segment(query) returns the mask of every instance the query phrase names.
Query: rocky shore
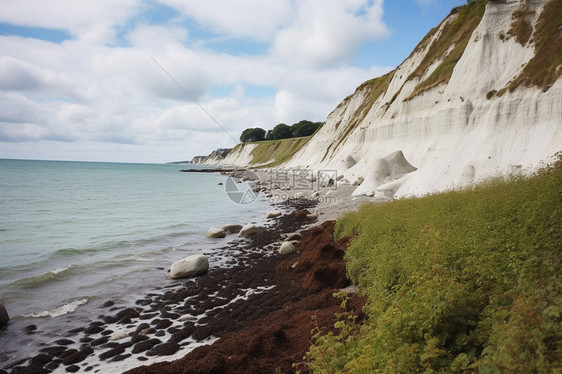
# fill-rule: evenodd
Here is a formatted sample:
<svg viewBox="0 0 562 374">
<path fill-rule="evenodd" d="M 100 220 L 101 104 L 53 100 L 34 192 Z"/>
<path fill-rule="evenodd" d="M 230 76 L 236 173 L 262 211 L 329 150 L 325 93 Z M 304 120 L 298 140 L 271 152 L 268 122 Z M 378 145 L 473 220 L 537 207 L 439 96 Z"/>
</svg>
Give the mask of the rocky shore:
<svg viewBox="0 0 562 374">
<path fill-rule="evenodd" d="M 215 336 L 223 337 L 212 344 L 197 348 L 181 359 L 170 362 L 164 362 L 138 367 L 125 373 L 130 374 L 169 373 L 270 373 L 278 371 L 284 373 L 298 372 L 307 373 L 309 368 L 303 360 L 311 342 L 311 330 L 317 327 L 328 332 L 336 321 L 335 313 L 341 313 L 340 300 L 334 297 L 334 293 L 348 285 L 345 273 L 345 263 L 343 259 L 347 239 L 335 243 L 333 237 L 334 221 L 328 221 L 320 225 L 304 231 L 297 246 L 298 252 L 287 257 L 273 256 L 266 261 L 259 261 L 260 266 L 253 271 L 254 276 L 244 281 L 261 283 L 263 278 L 272 278 L 274 287 L 241 304 L 242 309 L 222 310 L 209 316 L 208 331 Z M 354 293 L 350 293 L 347 310 L 362 316 L 361 311 L 365 300 Z M 291 213 L 286 219 L 298 224 Z"/>
<path fill-rule="evenodd" d="M 134 306 L 125 308 L 115 307 L 113 301 L 107 301 L 95 317 L 85 326 L 71 330 L 47 344 L 34 356 L 18 361 L 0 369 L 0 373 L 90 372 L 94 373 L 119 372 L 157 357 L 175 359 L 187 353 L 185 357 L 178 360 L 137 367 L 128 373 L 223 373 L 273 372 L 278 369 L 282 372 L 308 371 L 302 359 L 310 344 L 311 328 L 331 329 L 335 320 L 334 313 L 340 311 L 340 300 L 333 298 L 333 293 L 347 285 L 343 257 L 346 241 L 336 243 L 333 239 L 333 220 L 299 233 L 305 225 L 310 225 L 310 211 L 317 204 L 311 200 L 297 199 L 284 206 L 285 214 L 270 219 L 271 223 L 268 228 L 247 238 L 234 239 L 227 246 L 215 250 L 215 256 L 229 258 L 223 267 L 210 269 L 209 273 L 200 277 L 172 281 L 137 300 Z M 279 246 L 290 236 L 295 240 L 297 252 L 287 254 L 279 254 Z M 363 300 L 353 294 L 348 306 L 360 314 Z M 33 334 L 36 326 L 26 326 L 29 334 Z M 120 361 L 128 364 L 120 366 Z"/>
</svg>

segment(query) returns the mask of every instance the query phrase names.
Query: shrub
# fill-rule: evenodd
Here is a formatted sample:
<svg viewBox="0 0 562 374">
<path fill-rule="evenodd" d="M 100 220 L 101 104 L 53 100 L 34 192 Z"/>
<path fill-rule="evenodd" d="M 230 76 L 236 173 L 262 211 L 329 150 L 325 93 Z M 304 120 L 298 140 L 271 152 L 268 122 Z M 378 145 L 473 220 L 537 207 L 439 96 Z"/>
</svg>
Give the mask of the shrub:
<svg viewBox="0 0 562 374">
<path fill-rule="evenodd" d="M 240 137 L 240 141 L 243 142 L 252 142 L 261 141 L 265 139 L 266 132 L 264 129 L 260 128 L 250 128 L 243 131 Z"/>
<path fill-rule="evenodd" d="M 348 372 L 458 373 L 479 371 L 484 373 L 517 372 L 549 373 L 562 371 L 562 160 L 529 179 L 519 177 L 491 181 L 470 190 L 452 192 L 421 198 L 400 200 L 380 205 L 363 205 L 358 212 L 346 214 L 336 225 L 336 236 L 355 236 L 347 252 L 348 272 L 350 277 L 369 298 L 365 308 L 367 319 L 360 327 L 351 326 L 343 334 L 321 337 L 317 336 L 309 358 L 314 372 L 329 372 L 320 365 L 321 354 L 332 345 L 342 348 L 330 350 L 330 362 L 336 364 L 329 370 Z"/>
</svg>

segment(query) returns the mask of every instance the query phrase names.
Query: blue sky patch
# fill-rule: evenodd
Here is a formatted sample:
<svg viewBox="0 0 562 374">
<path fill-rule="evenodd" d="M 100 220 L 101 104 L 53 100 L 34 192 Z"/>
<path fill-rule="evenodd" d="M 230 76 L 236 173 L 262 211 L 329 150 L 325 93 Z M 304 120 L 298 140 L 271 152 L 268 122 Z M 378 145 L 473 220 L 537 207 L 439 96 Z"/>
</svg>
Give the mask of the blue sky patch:
<svg viewBox="0 0 562 374">
<path fill-rule="evenodd" d="M 38 39 L 58 43 L 71 39 L 71 35 L 67 32 L 63 30 L 59 30 L 40 28 L 29 27 L 21 26 L 17 26 L 4 23 L 0 23 L 0 35 L 11 36 L 17 36 Z"/>
</svg>

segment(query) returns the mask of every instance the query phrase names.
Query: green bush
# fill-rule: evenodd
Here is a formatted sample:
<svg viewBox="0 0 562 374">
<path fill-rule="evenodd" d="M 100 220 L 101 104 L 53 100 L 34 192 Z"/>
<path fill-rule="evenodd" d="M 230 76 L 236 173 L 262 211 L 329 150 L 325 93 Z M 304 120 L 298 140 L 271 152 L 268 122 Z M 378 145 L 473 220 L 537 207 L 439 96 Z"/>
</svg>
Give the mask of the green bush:
<svg viewBox="0 0 562 374">
<path fill-rule="evenodd" d="M 264 129 L 260 128 L 250 128 L 243 131 L 240 137 L 240 141 L 244 143 L 245 142 L 253 142 L 262 141 L 264 140 L 266 135 L 266 131 Z"/>
<path fill-rule="evenodd" d="M 469 190 L 452 192 L 421 198 L 400 200 L 380 205 L 364 205 L 356 212 L 345 215 L 336 225 L 336 234 L 339 238 L 350 235 L 355 236 L 347 252 L 348 275 L 369 298 L 364 309 L 368 319 L 360 326 L 346 326 L 349 317 L 339 322 L 339 334 L 316 335 L 309 356 L 312 370 L 317 373 L 338 372 L 392 373 L 562 373 L 562 161 L 528 179 L 520 177 L 492 181 Z"/>
</svg>

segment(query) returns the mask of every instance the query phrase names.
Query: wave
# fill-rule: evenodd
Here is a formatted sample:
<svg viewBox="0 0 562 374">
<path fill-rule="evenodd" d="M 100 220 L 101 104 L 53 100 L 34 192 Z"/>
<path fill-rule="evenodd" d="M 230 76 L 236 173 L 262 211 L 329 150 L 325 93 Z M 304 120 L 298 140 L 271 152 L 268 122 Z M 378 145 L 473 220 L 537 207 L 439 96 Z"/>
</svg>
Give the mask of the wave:
<svg viewBox="0 0 562 374">
<path fill-rule="evenodd" d="M 177 251 L 177 247 L 173 246 L 170 246 L 166 247 L 150 251 L 146 252 L 146 255 L 158 255 L 171 252 Z"/>
<path fill-rule="evenodd" d="M 87 249 L 65 248 L 57 250 L 53 252 L 48 256 L 54 258 L 62 257 L 66 257 L 74 255 L 78 255 L 97 252 L 109 249 L 112 249 L 108 247 L 109 248 Z"/>
<path fill-rule="evenodd" d="M 119 254 L 121 255 L 114 256 L 111 260 L 111 261 L 115 261 L 116 260 L 120 262 L 151 262 L 154 260 L 149 258 L 143 257 L 141 255 L 137 254 Z"/>
<path fill-rule="evenodd" d="M 39 274 L 31 277 L 23 278 L 13 282 L 12 285 L 16 285 L 25 288 L 36 288 L 41 286 L 44 284 L 51 282 L 65 279 L 69 276 L 76 274 L 78 271 L 79 266 L 71 264 L 63 268 L 58 268 L 54 270 Z"/>
<path fill-rule="evenodd" d="M 78 299 L 73 301 L 69 303 L 53 309 L 40 312 L 36 313 L 22 315 L 22 317 L 29 318 L 55 317 L 63 315 L 74 312 L 79 306 L 86 304 L 89 300 L 89 298 L 85 298 L 83 299 Z"/>
</svg>

